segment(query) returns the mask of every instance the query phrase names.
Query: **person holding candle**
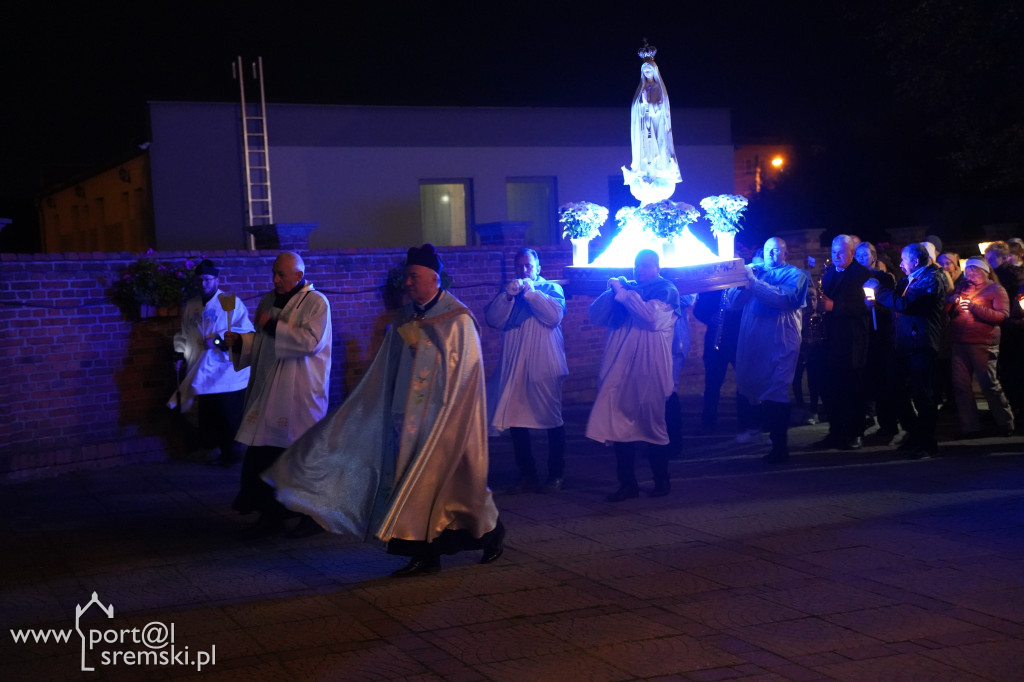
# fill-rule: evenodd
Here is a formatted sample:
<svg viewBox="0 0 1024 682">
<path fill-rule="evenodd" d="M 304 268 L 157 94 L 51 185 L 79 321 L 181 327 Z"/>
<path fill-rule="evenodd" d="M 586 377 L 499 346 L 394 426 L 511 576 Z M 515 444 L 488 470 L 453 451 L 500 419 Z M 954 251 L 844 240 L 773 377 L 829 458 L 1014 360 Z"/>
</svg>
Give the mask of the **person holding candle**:
<svg viewBox="0 0 1024 682">
<path fill-rule="evenodd" d="M 877 279 L 869 279 L 865 285 L 876 289 L 876 301 L 895 312 L 895 361 L 891 365 L 891 390 L 898 399 L 898 415 L 908 432 L 899 446 L 900 450 L 908 452 L 911 459 L 927 458 L 937 453 L 936 427 L 937 423 L 937 406 L 935 401 L 934 382 L 937 355 L 943 331 L 946 297 L 950 291 L 948 278 L 932 260 L 927 249 L 919 243 L 912 243 L 903 248 L 900 267 L 906 276 L 898 282 L 895 289 L 880 287 Z"/>
<path fill-rule="evenodd" d="M 952 381 L 959 422 L 959 437 L 968 438 L 980 435 L 978 408 L 974 397 L 972 381 L 975 377 L 985 397 L 1000 434 L 1008 436 L 1014 432 L 1014 417 L 997 375 L 997 363 L 1001 333 L 1000 326 L 1009 315 L 1009 300 L 1005 290 L 995 279 L 990 266 L 983 258 L 975 257 L 967 261 L 963 279 L 949 298 L 952 304 L 948 329 L 952 353 Z"/>
<path fill-rule="evenodd" d="M 877 417 L 879 429 L 870 435 L 869 439 L 878 444 L 888 445 L 899 433 L 898 422 L 894 404 L 886 390 L 887 370 L 893 351 L 893 314 L 888 308 L 875 306 L 871 308 L 872 328 L 869 334 L 867 360 L 864 383 L 866 404 L 866 424 L 871 427 Z M 856 261 L 870 270 L 871 276 L 879 281 L 882 288 L 894 289 L 896 281 L 893 275 L 880 269 L 876 246 L 866 241 L 856 245 L 855 254 Z M 874 298 L 875 290 L 869 287 L 864 287 L 865 298 Z"/>
</svg>

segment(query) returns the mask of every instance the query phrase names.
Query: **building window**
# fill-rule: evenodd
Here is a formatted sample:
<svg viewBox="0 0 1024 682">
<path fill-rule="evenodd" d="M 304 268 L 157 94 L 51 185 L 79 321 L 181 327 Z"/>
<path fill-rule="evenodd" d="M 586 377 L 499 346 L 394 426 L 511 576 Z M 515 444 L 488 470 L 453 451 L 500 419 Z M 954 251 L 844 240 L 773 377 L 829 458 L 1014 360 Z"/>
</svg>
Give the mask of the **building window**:
<svg viewBox="0 0 1024 682">
<path fill-rule="evenodd" d="M 525 239 L 527 245 L 557 244 L 561 236 L 557 230 L 557 196 L 556 177 L 528 177 L 526 178 L 509 178 L 506 182 L 507 208 L 508 220 L 532 223 L 526 230 Z"/>
<path fill-rule="evenodd" d="M 466 245 L 470 242 L 468 228 L 472 223 L 471 188 L 471 180 L 425 180 L 420 182 L 421 223 L 423 240 L 441 246 Z"/>
</svg>

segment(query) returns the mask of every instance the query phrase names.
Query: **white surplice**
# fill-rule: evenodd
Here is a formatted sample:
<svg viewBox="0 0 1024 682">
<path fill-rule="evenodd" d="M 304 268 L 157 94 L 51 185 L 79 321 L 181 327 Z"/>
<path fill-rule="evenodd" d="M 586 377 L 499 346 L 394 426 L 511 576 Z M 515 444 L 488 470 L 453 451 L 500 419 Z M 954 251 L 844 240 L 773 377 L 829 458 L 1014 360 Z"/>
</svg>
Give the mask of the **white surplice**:
<svg viewBox="0 0 1024 682">
<path fill-rule="evenodd" d="M 546 429 L 562 426 L 562 382 L 568 373 L 560 324 L 565 310 L 564 292 L 557 283 L 537 278 L 533 290 L 521 292 L 510 301 L 504 291 L 500 293 L 485 308 L 485 319 L 490 326 L 502 331 L 502 347 L 499 374 L 491 424 L 502 431 L 512 427 Z"/>
<path fill-rule="evenodd" d="M 586 428 L 586 437 L 602 442 L 627 442 L 640 441 L 661 445 L 669 443 L 665 419 L 665 403 L 673 388 L 671 351 L 676 317 L 675 308 L 666 302 L 655 299 L 645 301 L 637 291 L 622 288 L 617 293 L 607 290 L 592 303 L 590 310 L 591 322 L 607 326 L 613 322 L 615 304 L 621 304 L 628 313 L 620 326 L 609 327 L 599 375 L 599 388 Z"/>
<path fill-rule="evenodd" d="M 243 419 L 236 439 L 246 445 L 288 447 L 327 413 L 331 361 L 332 332 L 330 306 L 326 297 L 308 283 L 280 309 L 273 307 L 276 294 L 272 291 L 262 297 L 257 309 L 256 318 L 265 313 L 277 318 L 275 333 L 271 335 L 262 330 L 242 335 L 241 353 L 231 353 L 236 368 L 248 367 L 252 369 Z"/>
</svg>

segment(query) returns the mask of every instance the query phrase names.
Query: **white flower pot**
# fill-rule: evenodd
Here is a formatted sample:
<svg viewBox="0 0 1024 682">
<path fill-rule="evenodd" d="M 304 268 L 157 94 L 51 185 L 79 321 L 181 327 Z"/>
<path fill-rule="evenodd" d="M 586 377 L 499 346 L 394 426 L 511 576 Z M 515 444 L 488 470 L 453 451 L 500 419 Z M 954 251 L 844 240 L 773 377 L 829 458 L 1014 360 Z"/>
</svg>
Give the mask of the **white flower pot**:
<svg viewBox="0 0 1024 682">
<path fill-rule="evenodd" d="M 720 259 L 725 260 L 730 260 L 735 257 L 734 250 L 734 243 L 735 233 L 716 232 L 716 236 L 718 247 L 718 254 Z"/>
<path fill-rule="evenodd" d="M 589 246 L 590 238 L 575 238 L 571 240 L 573 248 L 573 266 L 581 267 L 589 264 Z"/>
</svg>

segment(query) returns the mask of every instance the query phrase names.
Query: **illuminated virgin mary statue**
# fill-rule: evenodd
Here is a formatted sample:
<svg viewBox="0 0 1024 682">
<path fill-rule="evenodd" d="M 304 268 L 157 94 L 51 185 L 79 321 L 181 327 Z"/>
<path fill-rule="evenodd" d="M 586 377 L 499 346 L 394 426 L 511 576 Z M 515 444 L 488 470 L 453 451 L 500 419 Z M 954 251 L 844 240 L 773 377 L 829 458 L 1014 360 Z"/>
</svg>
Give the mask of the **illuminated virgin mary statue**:
<svg viewBox="0 0 1024 682">
<path fill-rule="evenodd" d="M 645 43 L 638 53 L 644 61 L 641 70 L 642 78 L 633 100 L 631 112 L 631 126 L 632 160 L 630 168 L 622 167 L 625 185 L 629 185 L 633 195 L 642 205 L 668 199 L 673 193 L 676 185 L 681 179 L 673 142 L 669 99 L 654 58 L 657 49 Z"/>
</svg>

